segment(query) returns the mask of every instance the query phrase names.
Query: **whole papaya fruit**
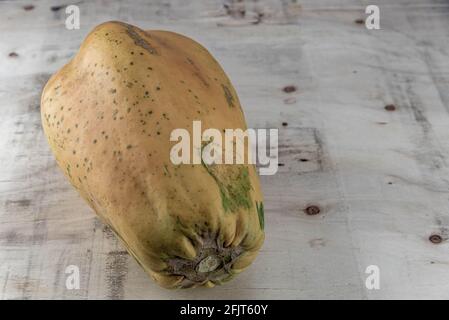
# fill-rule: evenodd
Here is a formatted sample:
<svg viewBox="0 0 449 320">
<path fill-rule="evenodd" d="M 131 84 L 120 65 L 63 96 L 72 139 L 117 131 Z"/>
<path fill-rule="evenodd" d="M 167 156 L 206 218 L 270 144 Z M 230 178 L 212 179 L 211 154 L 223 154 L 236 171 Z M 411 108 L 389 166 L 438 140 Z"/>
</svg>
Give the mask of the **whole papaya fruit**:
<svg viewBox="0 0 449 320">
<path fill-rule="evenodd" d="M 192 134 L 192 121 L 200 120 L 203 128 L 232 129 L 246 130 L 246 124 L 236 92 L 221 67 L 208 51 L 196 42 L 182 35 L 166 31 L 145 31 L 125 23 L 113 21 L 96 26 L 88 35 L 74 58 L 50 78 L 43 91 L 41 101 L 41 115 L 44 131 L 59 166 L 72 184 L 93 209 L 101 220 L 108 225 L 123 242 L 128 251 L 158 284 L 167 288 L 209 287 L 225 282 L 244 269 L 254 260 L 264 240 L 263 199 L 255 166 L 246 164 L 173 164 L 170 160 L 170 151 L 174 144 L 169 138 L 174 129 L 183 128 Z"/>
</svg>

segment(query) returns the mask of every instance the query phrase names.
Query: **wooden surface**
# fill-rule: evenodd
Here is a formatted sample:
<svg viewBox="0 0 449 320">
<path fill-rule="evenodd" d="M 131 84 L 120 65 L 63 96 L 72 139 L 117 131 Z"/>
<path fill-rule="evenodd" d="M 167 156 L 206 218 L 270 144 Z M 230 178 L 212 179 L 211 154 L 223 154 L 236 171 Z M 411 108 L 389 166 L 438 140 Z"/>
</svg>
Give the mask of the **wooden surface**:
<svg viewBox="0 0 449 320">
<path fill-rule="evenodd" d="M 94 299 L 98 298 L 131 299 L 230 298 L 234 299 L 361 298 L 449 298 L 449 118 L 449 1 L 417 0 L 376 1 L 381 10 L 381 30 L 369 30 L 354 21 L 365 17 L 364 9 L 368 2 L 360 0 L 245 1 L 237 6 L 230 1 L 209 1 L 80 1 L 81 29 L 70 31 L 64 28 L 65 10 L 49 9 L 58 2 L 38 1 L 30 11 L 22 9 L 28 2 L 0 1 L 0 299 Z M 112 19 L 126 21 L 147 29 L 167 29 L 188 35 L 205 45 L 221 63 L 237 88 L 250 128 L 280 128 L 280 162 L 284 164 L 276 175 L 261 177 L 266 201 L 266 242 L 256 262 L 234 282 L 209 290 L 168 291 L 155 286 L 107 228 L 101 224 L 59 171 L 41 130 L 39 108 L 41 90 L 48 78 L 74 55 L 83 38 L 94 25 Z M 69 265 L 79 265 L 82 285 L 79 290 L 67 290 L 65 268 Z M 376 264 L 380 269 L 380 290 L 367 290 L 365 268 Z M 321 212 L 313 217 L 303 211 L 310 204 L 319 206 Z M 439 234 L 443 240 L 439 245 L 428 241 L 431 234 Z M 282 87 L 296 85 L 297 92 L 284 93 Z M 386 104 L 395 104 L 394 112 L 383 109 Z"/>
</svg>

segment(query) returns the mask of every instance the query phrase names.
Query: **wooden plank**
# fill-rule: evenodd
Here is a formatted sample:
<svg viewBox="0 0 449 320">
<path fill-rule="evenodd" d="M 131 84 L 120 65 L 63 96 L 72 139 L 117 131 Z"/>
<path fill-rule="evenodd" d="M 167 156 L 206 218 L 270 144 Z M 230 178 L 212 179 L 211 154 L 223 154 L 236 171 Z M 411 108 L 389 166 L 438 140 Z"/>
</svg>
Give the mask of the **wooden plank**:
<svg viewBox="0 0 449 320">
<path fill-rule="evenodd" d="M 391 298 L 449 298 L 448 208 L 449 102 L 449 6 L 447 2 L 417 0 L 379 1 L 381 10 L 381 30 L 369 30 L 353 21 L 364 17 L 365 1 L 346 0 L 260 1 L 143 1 L 79 2 L 81 13 L 81 30 L 64 29 L 65 9 L 51 10 L 54 1 L 33 2 L 34 10 L 24 10 L 22 1 L 0 3 L 0 171 L 0 299 L 99 299 L 202 299 Z M 167 29 L 191 36 L 206 46 L 221 63 L 237 88 L 250 128 L 279 128 L 280 167 L 277 175 L 261 177 L 266 201 L 266 242 L 256 262 L 235 281 L 211 290 L 168 291 L 157 287 L 126 252 L 109 229 L 100 223 L 57 168 L 40 127 L 39 101 L 42 88 L 49 76 L 70 59 L 89 30 L 99 22 L 115 19 L 127 21 L 147 29 Z M 370 265 L 380 266 L 381 290 L 367 290 L 365 268 Z M 79 290 L 67 290 L 65 269 L 69 264 L 80 267 L 81 285 Z M 320 208 L 319 215 L 309 216 L 303 210 L 312 204 Z M 437 245 L 428 241 L 431 234 L 441 235 L 443 242 Z M 295 86 L 297 90 L 288 94 L 282 90 L 286 86 Z M 386 104 L 395 104 L 394 112 L 383 109 Z"/>
</svg>

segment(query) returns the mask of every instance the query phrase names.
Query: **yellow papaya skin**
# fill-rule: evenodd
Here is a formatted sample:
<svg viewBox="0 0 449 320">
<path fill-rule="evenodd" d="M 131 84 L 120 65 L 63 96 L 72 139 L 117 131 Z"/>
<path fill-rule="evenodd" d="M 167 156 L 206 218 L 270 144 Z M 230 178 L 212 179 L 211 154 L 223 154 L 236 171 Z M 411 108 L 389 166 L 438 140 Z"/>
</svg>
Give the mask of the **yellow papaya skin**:
<svg viewBox="0 0 449 320">
<path fill-rule="evenodd" d="M 41 115 L 43 128 L 57 162 L 65 175 L 102 221 L 111 227 L 140 265 L 158 284 L 166 288 L 212 287 L 227 281 L 250 265 L 264 242 L 263 198 L 255 165 L 197 164 L 173 164 L 170 160 L 170 150 L 175 143 L 169 140 L 173 129 L 184 128 L 192 135 L 192 121 L 201 120 L 203 130 L 209 128 L 246 130 L 246 124 L 236 92 L 222 68 L 207 50 L 195 41 L 179 34 L 166 31 L 145 31 L 126 23 L 111 21 L 95 27 L 85 39 L 75 57 L 50 78 L 43 91 L 41 99 Z"/>
</svg>

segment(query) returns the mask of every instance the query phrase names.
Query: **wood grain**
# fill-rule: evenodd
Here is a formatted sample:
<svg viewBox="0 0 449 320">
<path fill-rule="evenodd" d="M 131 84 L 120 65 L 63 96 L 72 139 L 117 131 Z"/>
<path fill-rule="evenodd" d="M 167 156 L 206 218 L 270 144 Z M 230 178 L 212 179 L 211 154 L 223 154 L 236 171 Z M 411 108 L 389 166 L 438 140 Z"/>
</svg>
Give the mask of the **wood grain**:
<svg viewBox="0 0 449 320">
<path fill-rule="evenodd" d="M 33 1 L 34 8 L 25 10 L 23 1 L 1 1 L 0 7 L 0 299 L 262 299 L 449 298 L 449 67 L 449 2 L 442 0 L 416 0 L 378 1 L 381 11 L 381 30 L 369 30 L 354 21 L 365 17 L 366 1 L 342 0 L 185 1 L 181 0 L 140 1 L 78 1 L 81 12 L 81 30 L 68 30 L 64 27 L 65 11 L 54 1 Z M 266 201 L 266 243 L 254 264 L 235 281 L 210 290 L 167 291 L 156 286 L 128 254 L 109 229 L 100 223 L 57 168 L 41 130 L 39 110 L 40 93 L 49 76 L 68 61 L 76 52 L 84 36 L 98 23 L 113 19 L 126 21 L 147 29 L 167 29 L 185 34 L 204 44 L 221 63 L 237 88 L 250 128 L 279 128 L 279 170 L 276 175 L 261 177 Z M 65 268 L 69 265 L 80 266 L 81 283 L 80 290 L 67 290 Z M 365 268 L 370 265 L 380 266 L 381 290 L 367 290 Z M 312 204 L 320 207 L 319 215 L 307 215 L 303 210 Z M 431 234 L 439 234 L 443 241 L 437 245 L 428 240 Z M 286 86 L 295 86 L 297 90 L 287 93 L 282 89 Z M 396 109 L 390 112 L 383 107 L 392 103 Z"/>
</svg>

